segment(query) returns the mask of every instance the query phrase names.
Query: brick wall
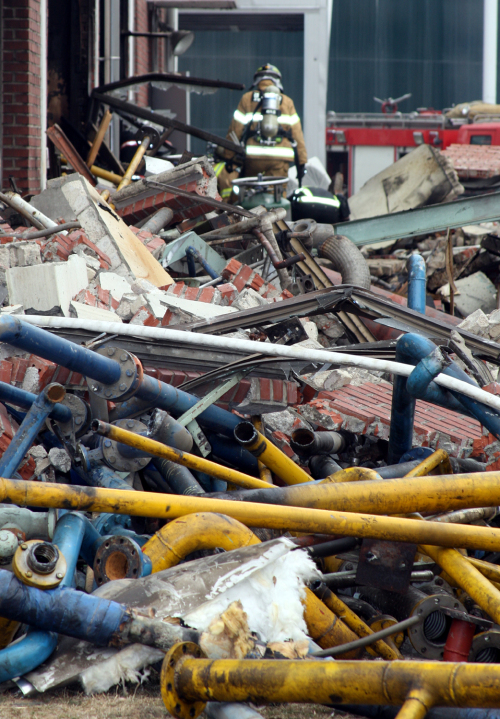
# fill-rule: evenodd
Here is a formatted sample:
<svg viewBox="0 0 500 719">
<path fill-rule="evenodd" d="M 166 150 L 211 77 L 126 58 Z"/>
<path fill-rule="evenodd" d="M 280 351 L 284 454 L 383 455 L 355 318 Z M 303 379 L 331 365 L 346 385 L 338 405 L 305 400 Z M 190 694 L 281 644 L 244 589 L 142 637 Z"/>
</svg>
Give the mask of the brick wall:
<svg viewBox="0 0 500 719">
<path fill-rule="evenodd" d="M 8 186 L 8 176 L 14 176 L 19 188 L 24 192 L 38 192 L 40 187 L 40 0 L 3 0 L 2 20 L 3 34 L 3 97 L 2 110 L 3 142 L 3 174 L 1 180 L 3 189 Z"/>
</svg>

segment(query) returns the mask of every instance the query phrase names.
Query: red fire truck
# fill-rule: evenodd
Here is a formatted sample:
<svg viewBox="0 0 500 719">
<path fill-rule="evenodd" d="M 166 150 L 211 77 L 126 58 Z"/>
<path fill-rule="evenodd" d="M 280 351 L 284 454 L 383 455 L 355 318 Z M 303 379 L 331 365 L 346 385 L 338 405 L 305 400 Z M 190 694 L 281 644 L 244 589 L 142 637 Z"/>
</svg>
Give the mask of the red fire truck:
<svg viewBox="0 0 500 719">
<path fill-rule="evenodd" d="M 327 152 L 327 172 L 333 178 L 338 171 L 343 174 L 349 196 L 355 193 L 364 185 L 366 181 L 420 145 L 426 143 L 443 150 L 453 143 L 487 145 L 500 145 L 500 118 L 478 116 L 472 124 L 465 118 L 448 118 L 440 112 L 432 109 L 421 109 L 410 113 L 341 113 L 329 112 L 327 118 L 326 142 Z"/>
</svg>

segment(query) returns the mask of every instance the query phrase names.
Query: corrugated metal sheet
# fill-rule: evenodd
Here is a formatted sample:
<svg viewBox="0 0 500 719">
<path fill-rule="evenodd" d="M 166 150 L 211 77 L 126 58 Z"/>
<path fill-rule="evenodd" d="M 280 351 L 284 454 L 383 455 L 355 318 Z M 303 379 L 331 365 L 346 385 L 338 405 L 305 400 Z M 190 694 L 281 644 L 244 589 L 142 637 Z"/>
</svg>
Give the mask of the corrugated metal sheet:
<svg viewBox="0 0 500 719">
<path fill-rule="evenodd" d="M 424 106 L 432 106 L 439 109 L 463 101 L 481 98 L 482 68 L 482 0 L 349 0 L 334 0 L 329 73 L 328 109 L 340 112 L 375 111 L 381 107 L 373 101 L 373 95 L 381 98 L 396 97 L 410 91 L 414 96 L 400 108 L 407 111 Z"/>
<path fill-rule="evenodd" d="M 396 97 L 410 91 L 413 97 L 400 107 L 406 111 L 425 106 L 440 109 L 462 101 L 480 99 L 482 92 L 482 38 L 483 0 L 334 0 L 329 68 L 328 109 L 340 112 L 368 112 L 380 109 L 372 97 Z M 266 61 L 276 64 L 283 73 L 286 93 L 293 97 L 298 111 L 302 115 L 303 97 L 303 32 L 247 31 L 201 31 L 198 20 L 195 41 L 189 51 L 179 58 L 179 69 L 198 76 L 250 83 L 255 69 Z M 239 93 L 220 89 L 215 95 L 202 97 L 192 95 L 191 121 L 224 136 L 239 99 Z M 195 140 L 192 149 L 197 152 L 204 149 L 204 144 Z M 188 15 L 181 15 L 181 27 L 187 27 Z"/>
</svg>

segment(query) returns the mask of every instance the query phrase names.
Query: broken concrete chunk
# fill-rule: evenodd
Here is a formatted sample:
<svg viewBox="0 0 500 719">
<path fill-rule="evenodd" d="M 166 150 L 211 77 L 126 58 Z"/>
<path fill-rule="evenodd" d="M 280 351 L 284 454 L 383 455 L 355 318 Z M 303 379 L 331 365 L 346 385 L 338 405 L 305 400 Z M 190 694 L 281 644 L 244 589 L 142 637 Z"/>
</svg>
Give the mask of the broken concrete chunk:
<svg viewBox="0 0 500 719">
<path fill-rule="evenodd" d="M 370 271 L 370 275 L 377 277 L 391 276 L 399 274 L 406 270 L 406 261 L 393 258 L 379 258 L 375 257 L 367 259 L 368 266 Z"/>
<path fill-rule="evenodd" d="M 122 300 L 123 295 L 131 292 L 131 284 L 123 277 L 112 272 L 102 272 L 99 276 L 99 284 L 103 290 L 108 290 L 113 298 L 118 301 Z M 152 289 L 156 289 L 153 285 Z"/>
<path fill-rule="evenodd" d="M 249 309 L 269 304 L 269 302 L 257 292 L 251 288 L 245 288 L 239 295 L 232 305 L 232 308 L 243 311 Z"/>
<path fill-rule="evenodd" d="M 348 199 L 352 220 L 392 213 L 441 202 L 445 199 L 460 195 L 464 190 L 452 165 L 438 150 L 425 143 L 406 155 L 370 179 L 353 195 Z"/>
<path fill-rule="evenodd" d="M 125 293 L 122 297 L 119 305 L 115 312 L 122 321 L 130 321 L 134 315 L 145 302 L 144 296 L 131 293 Z"/>
<path fill-rule="evenodd" d="M 115 312 L 92 306 L 72 300 L 70 304 L 70 315 L 82 319 L 86 319 L 98 321 L 121 323 L 122 319 Z"/>
<path fill-rule="evenodd" d="M 369 382 L 376 384 L 384 383 L 388 385 L 389 383 L 381 377 L 382 372 L 372 372 L 363 369 L 352 367 L 347 370 L 337 369 L 330 371 L 325 379 L 323 387 L 326 391 L 331 391 L 347 385 L 360 386 Z"/>
<path fill-rule="evenodd" d="M 103 201 L 95 189 L 80 175 L 71 175 L 67 182 L 62 185 L 62 191 L 78 218 L 89 240 L 111 259 L 111 269 L 118 274 L 129 277 L 132 282 L 135 278 L 145 278 L 158 288 L 171 284 L 173 280 L 119 216 Z"/>
<path fill-rule="evenodd" d="M 85 261 L 77 255 L 71 255 L 67 262 L 53 263 L 11 268 L 6 271 L 6 280 L 11 304 L 22 304 L 28 314 L 33 310 L 37 313 L 57 314 L 61 312 L 68 317 L 71 298 L 78 292 L 87 287 L 88 281 Z"/>
<path fill-rule="evenodd" d="M 486 314 L 496 309 L 496 288 L 489 278 L 482 272 L 477 272 L 469 276 L 455 281 L 456 288 L 460 294 L 456 293 L 454 299 L 455 305 L 462 315 L 467 317 L 473 313 L 478 309 L 482 309 Z M 450 290 L 449 283 L 440 288 L 439 293 L 447 302 L 450 298 Z"/>
<path fill-rule="evenodd" d="M 14 305 L 10 305 L 5 307 L 0 308 L 0 315 L 24 315 L 24 308 L 22 304 L 18 304 Z"/>
<path fill-rule="evenodd" d="M 308 336 L 310 340 L 318 341 L 318 329 L 317 324 L 313 322 L 308 320 L 301 319 L 300 321 L 303 326 L 304 330 Z"/>
<path fill-rule="evenodd" d="M 52 466 L 59 471 L 65 473 L 69 472 L 71 468 L 71 459 L 69 455 L 65 449 L 59 448 L 53 448 L 49 450 L 48 457 Z"/>
<path fill-rule="evenodd" d="M 320 331 L 324 333 L 328 337 L 332 339 L 337 339 L 341 337 L 345 334 L 345 329 L 341 322 L 335 318 L 333 314 L 329 313 L 324 315 L 318 315 L 310 318 L 310 322 L 314 322 Z"/>
<path fill-rule="evenodd" d="M 270 432 L 278 431 L 290 436 L 294 430 L 301 428 L 312 429 L 312 426 L 301 417 L 295 409 L 288 408 L 282 411 L 267 413 L 263 419 L 266 430 Z"/>
</svg>

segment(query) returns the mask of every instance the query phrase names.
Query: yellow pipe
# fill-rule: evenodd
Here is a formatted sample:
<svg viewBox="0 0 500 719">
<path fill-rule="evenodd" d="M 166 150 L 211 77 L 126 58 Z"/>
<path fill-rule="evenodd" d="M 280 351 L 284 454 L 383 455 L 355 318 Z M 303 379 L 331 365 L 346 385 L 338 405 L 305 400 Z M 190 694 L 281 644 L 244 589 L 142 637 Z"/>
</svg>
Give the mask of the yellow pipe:
<svg viewBox="0 0 500 719">
<path fill-rule="evenodd" d="M 203 458 L 174 448 L 140 435 L 121 429 L 117 426 L 99 422 L 99 433 L 112 439 L 153 455 L 164 458 L 190 468 L 245 488 L 262 488 L 266 489 L 272 486 L 261 480 Z"/>
<path fill-rule="evenodd" d="M 15 633 L 20 625 L 20 623 L 14 620 L 11 620 L 6 618 L 0 617 L 0 649 L 3 649 L 8 646 L 11 642 L 13 638 Z"/>
<path fill-rule="evenodd" d="M 307 587 L 305 590 L 305 596 L 302 602 L 304 609 L 304 619 L 306 623 L 309 636 L 322 648 L 325 649 L 348 643 L 357 639 L 356 635 L 344 622 L 344 621 L 333 612 Z M 358 649 L 340 656 L 345 659 L 354 658 L 363 655 L 364 649 Z"/>
<path fill-rule="evenodd" d="M 336 472 L 317 483 L 319 484 L 334 483 L 341 483 L 376 480 L 382 480 L 382 477 L 374 470 L 370 468 L 360 467 L 352 467 L 350 468 L 342 469 Z"/>
<path fill-rule="evenodd" d="M 128 166 L 126 171 L 117 189 L 118 191 L 131 184 L 133 175 L 139 166 L 149 146 L 151 140 L 150 136 L 146 135 L 137 149 L 131 161 Z"/>
<path fill-rule="evenodd" d="M 463 508 L 500 506 L 500 471 L 455 475 L 444 475 L 363 482 L 317 483 L 308 482 L 302 486 L 279 488 L 266 486 L 266 493 L 258 495 L 260 502 L 264 502 L 266 497 L 277 504 L 299 507 L 333 509 L 350 512 L 366 512 L 372 514 L 407 514 L 411 512 L 437 512 Z M 139 448 L 157 456 L 168 456 L 157 453 L 164 445 L 131 432 L 96 420 L 93 427 L 98 432 L 127 445 Z M 256 496 L 249 492 L 248 499 L 253 501 Z M 287 458 L 278 449 L 274 448 L 283 457 Z M 294 463 L 289 460 L 294 468 L 299 470 Z M 263 482 L 250 477 L 255 482 Z"/>
<path fill-rule="evenodd" d="M 404 706 L 409 701 L 403 715 L 406 719 L 426 716 L 423 709 L 409 713 L 416 700 L 426 707 L 437 706 L 496 708 L 500 705 L 500 664 L 492 664 L 416 661 L 323 661 L 231 659 L 214 660 L 192 657 L 199 647 L 189 644 L 178 644 L 168 652 L 163 663 L 161 678 L 162 697 L 169 712 L 175 717 L 197 717 L 203 709 L 203 703 L 209 701 L 271 703 L 363 704 Z M 194 708 L 194 702 L 200 703 Z"/>
<path fill-rule="evenodd" d="M 209 511 L 227 515 L 249 526 L 356 537 L 369 537 L 388 540 L 451 547 L 461 546 L 488 551 L 500 551 L 500 530 L 482 527 L 419 521 L 411 519 L 269 505 L 192 496 L 159 494 L 147 492 L 124 492 L 120 490 L 47 483 L 0 478 L 0 501 L 11 501 L 19 506 L 54 507 L 95 512 L 108 512 L 138 516 L 170 519 L 198 512 Z M 376 483 L 370 482 L 365 485 L 371 487 Z M 336 488 L 343 485 L 329 485 Z"/>
<path fill-rule="evenodd" d="M 97 156 L 112 117 L 112 113 L 108 109 L 104 114 L 97 132 L 89 152 L 86 163 L 89 168 L 91 168 Z"/>
<path fill-rule="evenodd" d="M 325 585 L 320 587 L 319 599 L 354 632 L 359 637 L 365 637 L 374 634 L 373 630 L 354 612 L 337 596 Z M 399 651 L 388 644 L 383 640 L 379 640 L 370 646 L 384 659 L 391 661 L 401 659 L 401 655 Z"/>
<path fill-rule="evenodd" d="M 434 703 L 432 695 L 425 688 L 421 688 L 417 689 L 413 689 L 410 691 L 406 700 L 398 714 L 396 719 L 424 719 L 428 712 L 432 707 Z"/>
<path fill-rule="evenodd" d="M 244 525 L 228 516 L 205 512 L 201 512 L 176 519 L 163 527 L 142 547 L 142 551 L 151 559 L 153 573 L 175 566 L 189 554 L 202 549 L 214 549 L 219 547 L 228 551 L 242 547 L 260 543 L 259 539 Z"/>
<path fill-rule="evenodd" d="M 270 470 L 258 459 L 258 465 L 259 475 L 262 480 L 267 482 L 273 484 L 272 474 Z M 263 427 L 261 417 L 257 416 L 252 417 L 252 421 L 257 431 L 263 433 Z"/>
<path fill-rule="evenodd" d="M 500 567 L 496 565 L 489 562 L 471 557 L 467 557 L 468 562 L 481 572 L 482 575 L 488 579 L 493 582 L 500 583 Z"/>
<path fill-rule="evenodd" d="M 238 442 L 249 451 L 269 469 L 280 478 L 288 485 L 292 485 L 306 483 L 311 481 L 311 477 L 299 466 L 294 461 L 288 457 L 253 426 L 251 422 L 246 422 L 239 423 L 234 431 L 234 435 Z"/>
<path fill-rule="evenodd" d="M 452 469 L 448 453 L 442 449 L 438 449 L 414 468 L 407 473 L 404 477 L 416 477 L 427 476 L 433 469 L 440 468 L 440 474 L 447 474 L 445 473 L 453 474 L 453 469 Z"/>
<path fill-rule="evenodd" d="M 117 185 L 121 182 L 123 178 L 119 175 L 115 173 L 108 171 L 93 164 L 90 169 L 93 175 L 100 178 L 105 179 L 112 182 Z"/>
<path fill-rule="evenodd" d="M 440 547 L 424 545 L 419 549 L 430 557 L 479 605 L 496 623 L 500 623 L 500 591 L 474 566 L 459 552 L 455 549 L 444 549 Z"/>
</svg>

